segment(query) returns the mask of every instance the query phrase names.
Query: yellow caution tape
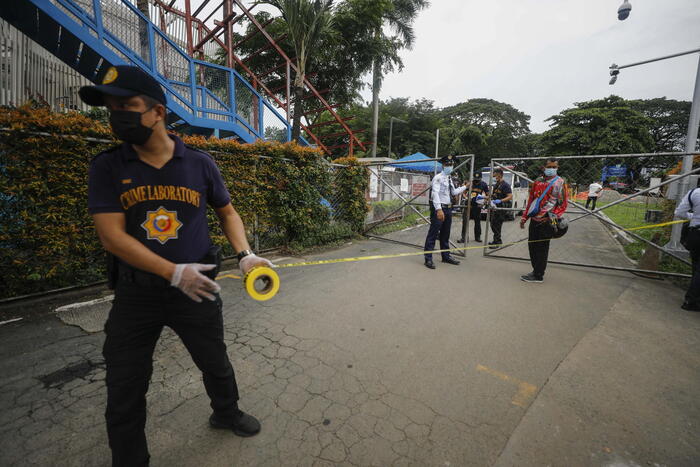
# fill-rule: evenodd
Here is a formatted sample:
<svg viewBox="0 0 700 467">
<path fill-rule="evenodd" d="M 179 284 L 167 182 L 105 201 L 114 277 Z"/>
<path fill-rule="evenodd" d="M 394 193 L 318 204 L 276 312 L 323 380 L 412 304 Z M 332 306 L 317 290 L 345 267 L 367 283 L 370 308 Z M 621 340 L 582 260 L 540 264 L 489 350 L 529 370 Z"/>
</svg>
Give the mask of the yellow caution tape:
<svg viewBox="0 0 700 467">
<path fill-rule="evenodd" d="M 258 301 L 266 301 L 274 297 L 280 289 L 280 282 L 278 274 L 272 269 L 268 267 L 254 267 L 246 274 L 243 280 L 246 291 L 252 298 Z M 262 281 L 262 286 L 259 290 L 257 287 L 258 281 Z"/>
<path fill-rule="evenodd" d="M 278 293 L 280 286 L 280 278 L 272 268 L 266 267 L 255 267 L 248 272 L 243 279 L 246 290 L 253 299 L 260 301 L 266 301 L 272 298 Z M 485 245 L 469 246 L 447 249 L 401 253 L 384 255 L 375 255 L 300 262 L 275 265 L 275 269 L 321 265 L 344 263 L 395 258 L 452 252 L 483 249 Z M 628 231 L 661 227 L 688 222 L 688 220 L 676 220 L 652 225 L 627 228 Z M 551 238 L 531 241 L 525 240 L 515 242 L 499 244 L 498 248 L 526 243 L 532 243 L 552 240 Z M 217 279 L 228 278 L 240 279 L 239 275 L 225 274 L 217 277 Z M 257 290 L 255 285 L 257 280 L 262 280 L 264 284 L 261 290 Z"/>
<path fill-rule="evenodd" d="M 626 230 L 630 231 L 647 229 L 667 226 L 670 225 L 679 224 L 689 222 L 688 220 L 677 220 L 673 221 L 670 221 L 662 223 L 652 225 L 629 228 L 625 229 Z"/>
</svg>

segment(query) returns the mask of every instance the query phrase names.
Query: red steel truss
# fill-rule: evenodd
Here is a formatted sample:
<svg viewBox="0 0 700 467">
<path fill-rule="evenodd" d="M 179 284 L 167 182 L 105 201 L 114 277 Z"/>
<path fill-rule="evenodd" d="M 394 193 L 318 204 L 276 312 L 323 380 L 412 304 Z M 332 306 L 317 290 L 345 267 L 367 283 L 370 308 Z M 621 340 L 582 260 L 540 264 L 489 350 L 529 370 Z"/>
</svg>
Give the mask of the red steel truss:
<svg viewBox="0 0 700 467">
<path fill-rule="evenodd" d="M 282 109 L 286 111 L 288 122 L 290 119 L 292 74 L 298 71 L 294 61 L 288 57 L 278 44 L 285 36 L 273 39 L 265 29 L 273 20 L 260 24 L 251 12 L 257 4 L 247 9 L 241 0 L 219 0 L 207 17 L 202 19 L 198 17 L 212 0 L 204 0 L 193 13 L 190 0 L 184 0 L 185 11 L 174 7 L 175 1 L 151 0 L 161 23 L 161 29 L 166 30 L 164 11 L 184 18 L 185 23 L 187 52 L 191 56 L 204 57 L 204 46 L 213 42 L 226 52 L 226 66 L 237 69 L 247 75 L 252 86 L 273 101 Z M 367 142 L 358 139 L 357 134 L 364 132 L 353 130 L 345 123 L 355 117 L 341 118 L 334 109 L 339 106 L 329 104 L 323 96 L 329 89 L 318 91 L 309 80 L 314 74 L 305 75 L 304 83 L 308 94 L 304 95 L 303 100 L 313 99 L 319 102 L 318 108 L 305 112 L 304 116 L 327 112 L 332 116 L 333 120 L 307 125 L 302 125 L 302 129 L 311 141 L 327 154 L 331 155 L 331 149 L 343 148 L 347 147 L 349 155 L 353 155 L 355 146 L 365 151 Z M 246 64 L 247 60 L 270 49 L 275 49 L 284 62 L 280 65 L 259 75 L 253 72 Z M 237 55 L 236 50 L 247 41 L 260 34 L 268 41 L 267 45 L 242 58 Z M 233 26 L 243 18 L 247 18 L 255 27 L 254 31 L 236 43 L 233 43 Z M 264 79 L 283 68 L 287 85 L 270 90 Z M 310 129 L 330 125 L 338 125 L 340 131 L 319 138 Z M 347 143 L 333 146 L 325 146 L 320 139 L 331 137 L 339 137 L 347 134 Z M 214 20 L 214 27 L 207 26 L 207 22 L 221 10 L 221 20 Z M 278 93 L 284 89 L 284 101 L 278 97 Z"/>
</svg>

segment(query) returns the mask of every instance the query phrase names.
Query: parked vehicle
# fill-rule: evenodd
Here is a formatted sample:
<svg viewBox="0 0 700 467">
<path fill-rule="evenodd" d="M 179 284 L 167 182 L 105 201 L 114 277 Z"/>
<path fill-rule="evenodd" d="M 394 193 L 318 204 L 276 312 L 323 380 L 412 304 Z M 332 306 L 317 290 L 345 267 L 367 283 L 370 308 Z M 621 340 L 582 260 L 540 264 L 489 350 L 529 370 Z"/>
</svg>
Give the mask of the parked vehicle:
<svg viewBox="0 0 700 467">
<path fill-rule="evenodd" d="M 513 198 L 511 203 L 511 207 L 519 210 L 509 212 L 506 218 L 508 220 L 513 220 L 516 216 L 521 216 L 523 211 L 527 204 L 529 189 L 529 183 L 525 174 L 515 171 L 512 166 L 507 166 L 504 170 L 504 179 L 511 187 L 513 194 Z M 492 186 L 491 177 L 491 167 L 484 167 L 480 169 L 482 180 L 490 186 Z M 482 207 L 481 214 L 482 219 L 486 219 L 487 215 L 487 209 Z"/>
</svg>

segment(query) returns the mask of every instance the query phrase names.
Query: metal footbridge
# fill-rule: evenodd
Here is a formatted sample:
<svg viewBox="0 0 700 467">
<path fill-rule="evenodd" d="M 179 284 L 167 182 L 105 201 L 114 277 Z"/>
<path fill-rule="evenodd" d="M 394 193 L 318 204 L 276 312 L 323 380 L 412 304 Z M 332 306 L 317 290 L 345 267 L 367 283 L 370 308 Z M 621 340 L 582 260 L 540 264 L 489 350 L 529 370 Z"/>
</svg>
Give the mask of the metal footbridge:
<svg viewBox="0 0 700 467">
<path fill-rule="evenodd" d="M 13 0 L 0 6 L 0 16 L 89 80 L 98 84 L 110 66 L 118 65 L 136 65 L 158 80 L 166 92 L 170 127 L 183 133 L 210 135 L 226 138 L 231 137 L 247 143 L 262 140 L 290 141 L 291 133 L 289 92 L 285 102 L 267 88 L 262 80 L 252 74 L 253 85 L 232 66 L 252 73 L 229 47 L 226 51 L 231 67 L 214 63 L 201 46 L 209 40 L 219 42 L 217 30 L 226 27 L 228 36 L 237 15 L 230 10 L 214 30 L 208 30 L 201 20 L 198 25 L 201 38 L 198 52 L 192 44 L 192 18 L 188 10 L 188 43 L 184 43 L 171 33 L 164 21 L 159 28 L 150 19 L 149 8 L 168 6 L 157 0 L 149 5 L 149 1 L 109 0 Z M 318 111 L 328 111 L 348 133 L 350 146 L 361 143 L 310 83 L 308 87 L 322 102 Z M 325 152 L 330 152 L 308 127 L 303 126 L 307 137 Z M 287 80 L 294 63 L 274 44 L 287 63 Z M 241 2 L 236 2 L 244 11 L 237 17 L 253 17 Z M 299 143 L 310 144 L 303 136 Z"/>
</svg>

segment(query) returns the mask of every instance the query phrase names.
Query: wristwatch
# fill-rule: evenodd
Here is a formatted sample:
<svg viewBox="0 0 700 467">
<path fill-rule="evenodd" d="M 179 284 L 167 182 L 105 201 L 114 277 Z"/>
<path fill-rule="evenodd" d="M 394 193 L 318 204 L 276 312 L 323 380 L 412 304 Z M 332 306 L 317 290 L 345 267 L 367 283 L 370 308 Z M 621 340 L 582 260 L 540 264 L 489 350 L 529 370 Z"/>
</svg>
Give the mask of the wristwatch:
<svg viewBox="0 0 700 467">
<path fill-rule="evenodd" d="M 255 253 L 251 250 L 248 249 L 244 250 L 243 250 L 237 254 L 237 258 L 239 261 L 243 258 L 250 255 L 252 255 Z"/>
</svg>

